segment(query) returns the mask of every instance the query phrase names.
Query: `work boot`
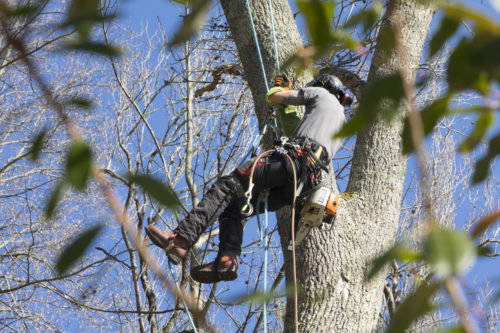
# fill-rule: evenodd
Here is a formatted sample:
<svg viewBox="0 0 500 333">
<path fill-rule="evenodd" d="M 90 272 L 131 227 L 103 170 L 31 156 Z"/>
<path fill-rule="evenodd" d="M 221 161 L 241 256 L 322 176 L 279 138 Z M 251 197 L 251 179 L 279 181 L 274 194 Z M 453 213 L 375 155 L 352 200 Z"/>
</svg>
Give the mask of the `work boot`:
<svg viewBox="0 0 500 333">
<path fill-rule="evenodd" d="M 191 277 L 196 281 L 202 283 L 215 283 L 221 281 L 231 281 L 237 279 L 238 263 L 238 257 L 233 257 L 224 255 L 216 258 L 216 260 L 210 263 L 194 267 L 190 272 Z"/>
<path fill-rule="evenodd" d="M 157 246 L 165 250 L 167 256 L 170 262 L 176 265 L 180 263 L 185 257 L 188 250 L 186 244 L 182 238 L 176 233 L 172 233 L 169 235 L 167 235 L 158 228 L 151 224 L 145 227 L 145 231 L 153 243 Z"/>
</svg>

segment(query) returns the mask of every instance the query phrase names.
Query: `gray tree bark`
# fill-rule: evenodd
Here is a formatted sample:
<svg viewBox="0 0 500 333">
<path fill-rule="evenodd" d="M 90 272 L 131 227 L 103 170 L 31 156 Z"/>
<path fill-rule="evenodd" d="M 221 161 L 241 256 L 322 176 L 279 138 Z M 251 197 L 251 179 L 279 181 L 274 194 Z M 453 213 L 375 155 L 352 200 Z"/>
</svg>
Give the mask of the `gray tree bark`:
<svg viewBox="0 0 500 333">
<path fill-rule="evenodd" d="M 406 160 L 401 154 L 401 142 L 402 116 L 389 124 L 380 119 L 358 134 L 347 191 L 355 193 L 350 199 L 341 198 L 336 224 L 332 232 L 313 230 L 298 249 L 297 257 L 298 277 L 302 291 L 299 296 L 299 332 L 369 332 L 375 330 L 382 301 L 385 273 L 369 281 L 365 279 L 371 259 L 393 244 L 398 227 L 399 215 L 406 165 Z M 267 115 L 264 98 L 266 91 L 245 0 L 220 0 L 237 47 L 247 80 L 253 94 L 258 118 L 261 122 Z M 402 24 L 401 38 L 410 59 L 405 65 L 413 81 L 419 62 L 428 28 L 434 13 L 434 9 L 418 4 L 412 0 L 389 1 L 392 10 L 386 10 L 382 24 L 391 25 L 397 17 Z M 273 13 L 281 62 L 303 45 L 288 2 L 284 0 L 273 0 Z M 251 5 L 255 27 L 259 41 L 268 80 L 276 74 L 274 49 L 267 1 L 253 0 Z M 400 69 L 400 55 L 395 52 L 387 52 L 377 49 L 373 57 L 368 81 L 388 75 Z M 286 247 L 290 219 L 288 213 L 280 213 L 278 222 L 286 262 L 291 260 Z M 294 331 L 293 297 L 287 301 L 285 332 Z M 300 87 L 312 77 L 304 75 L 298 79 L 292 69 L 288 73 Z M 409 107 L 402 107 L 398 111 L 401 116 L 407 111 Z M 287 270 L 287 284 L 293 280 Z"/>
</svg>

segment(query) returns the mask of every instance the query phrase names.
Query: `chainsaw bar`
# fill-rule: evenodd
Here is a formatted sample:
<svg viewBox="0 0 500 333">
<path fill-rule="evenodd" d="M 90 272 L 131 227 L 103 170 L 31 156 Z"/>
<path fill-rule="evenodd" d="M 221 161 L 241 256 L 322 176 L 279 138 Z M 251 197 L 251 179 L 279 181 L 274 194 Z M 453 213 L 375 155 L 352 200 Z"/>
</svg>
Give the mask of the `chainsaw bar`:
<svg viewBox="0 0 500 333">
<path fill-rule="evenodd" d="M 296 233 L 295 242 L 295 247 L 297 247 L 306 237 L 310 232 L 313 227 L 309 224 L 303 223 L 301 223 Z M 289 241 L 288 250 L 292 252 L 292 240 Z"/>
</svg>

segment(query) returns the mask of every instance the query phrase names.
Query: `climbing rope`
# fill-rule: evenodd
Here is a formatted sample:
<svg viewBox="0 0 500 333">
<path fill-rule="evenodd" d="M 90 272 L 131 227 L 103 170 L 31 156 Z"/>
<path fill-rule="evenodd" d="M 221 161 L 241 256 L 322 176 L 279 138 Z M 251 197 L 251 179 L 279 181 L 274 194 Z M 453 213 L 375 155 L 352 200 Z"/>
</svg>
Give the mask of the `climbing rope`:
<svg viewBox="0 0 500 333">
<path fill-rule="evenodd" d="M 242 160 L 245 161 L 248 159 L 256 152 L 262 138 L 266 132 L 267 131 L 268 123 L 266 123 L 263 128 L 263 129 L 255 138 L 253 144 L 249 147 L 247 152 L 243 158 Z"/>
<path fill-rule="evenodd" d="M 295 204 L 297 185 L 297 177 L 294 163 L 290 156 L 286 155 L 292 167 L 294 177 L 294 191 L 292 207 L 292 219 L 291 223 L 292 243 L 293 280 L 294 286 L 295 321 L 295 332 L 298 333 L 298 306 L 297 283 L 297 270 L 295 256 Z M 253 19 L 252 10 L 250 6 L 249 0 L 246 0 L 247 7 L 254 40 L 256 46 L 265 86 L 267 91 L 269 90 L 269 86 L 267 82 L 267 78 L 258 38 Z M 260 159 L 274 150 L 263 152 L 256 158 L 252 166 L 252 170 L 249 181 L 249 186 L 248 191 L 244 194 L 247 198 L 247 203 L 241 213 L 248 216 L 252 215 L 253 208 L 251 203 L 253 184 L 253 172 L 257 163 Z M 274 27 L 274 21 L 272 4 L 272 0 L 268 0 L 269 8 L 269 12 L 271 19 L 271 23 L 274 45 L 274 49 L 276 60 L 276 68 L 279 75 L 281 72 L 279 62 L 278 45 L 276 37 L 276 31 Z M 267 332 L 266 309 L 267 304 L 265 302 L 262 310 L 264 318 L 264 332 Z M 267 247 L 264 247 L 264 256 L 266 259 L 265 266 L 267 263 Z M 267 129 L 267 125 L 263 129 Z M 248 209 L 245 212 L 245 207 Z"/>
<path fill-rule="evenodd" d="M 269 193 L 268 191 L 264 191 L 262 200 L 259 199 L 257 206 L 257 212 L 260 212 L 260 204 L 264 203 L 264 222 L 262 227 L 260 221 L 259 214 L 257 214 L 257 220 L 259 228 L 260 237 L 261 245 L 264 249 L 264 265 L 263 269 L 264 273 L 263 282 L 263 291 L 266 295 L 267 291 L 267 277 L 268 249 L 269 241 L 268 218 L 268 199 Z M 265 297 L 263 304 L 263 319 L 264 323 L 267 323 L 267 311 L 264 309 L 267 309 L 267 301 Z M 264 325 L 263 333 L 267 333 L 267 325 Z"/>
<path fill-rule="evenodd" d="M 294 292 L 294 302 L 295 324 L 295 332 L 298 333 L 298 301 L 297 278 L 296 262 L 295 239 L 295 208 L 297 193 L 296 194 L 297 186 L 297 179 L 295 166 L 289 154 L 285 155 L 288 159 L 292 167 L 294 182 L 294 190 L 292 206 L 291 217 L 291 229 L 292 251 L 293 274 Z"/>
<path fill-rule="evenodd" d="M 297 182 L 295 166 L 292 159 L 287 155 L 286 155 L 292 167 L 294 178 L 294 193 L 292 207 L 291 235 L 292 241 L 293 281 L 294 279 L 294 296 L 295 318 L 295 331 L 298 333 L 298 306 L 297 283 L 296 269 L 295 248 L 295 210 L 296 190 Z M 259 44 L 249 0 L 246 0 L 247 9 L 249 14 L 250 22 L 259 60 L 263 78 L 266 87 L 266 91 L 269 91 L 269 87 L 265 70 L 265 68 Z M 273 149 L 260 154 L 255 160 L 252 166 L 252 170 L 249 180 L 249 188 L 245 195 L 247 199 L 247 204 L 243 207 L 242 214 L 249 216 L 252 214 L 253 210 L 251 203 L 253 185 L 253 173 L 257 162 L 263 157 L 274 151 Z M 278 48 L 273 15 L 272 4 L 272 0 L 268 0 L 270 15 L 276 62 L 276 68 L 279 75 L 281 74 L 279 60 Z M 264 325 L 264 332 L 267 333 L 266 309 L 267 305 L 265 302 L 263 307 Z M 265 245 L 264 250 L 265 261 L 264 265 L 267 265 L 267 255 L 268 249 Z M 254 142 L 253 153 L 256 150 Z M 263 128 L 267 130 L 267 123 Z M 259 139 L 259 142 L 263 135 L 263 132 Z M 265 219 L 267 219 L 267 215 L 266 213 Z M 264 272 L 268 272 L 266 268 Z"/>
<path fill-rule="evenodd" d="M 187 315 L 194 332 L 194 333 L 198 333 L 197 329 L 194 322 L 192 315 L 186 302 L 184 297 L 184 293 L 181 290 L 176 278 L 175 273 L 170 261 L 168 263 L 171 276 L 175 282 L 175 284 L 179 293 L 181 299 L 183 303 L 185 311 Z"/>
<path fill-rule="evenodd" d="M 251 146 L 249 147 L 247 152 L 242 159 L 244 161 L 248 160 L 251 156 L 254 156 L 258 148 L 263 137 L 267 131 L 268 127 L 271 127 L 275 132 L 277 128 L 276 118 L 272 115 L 265 124 L 261 132 L 255 137 L 253 142 Z"/>
<path fill-rule="evenodd" d="M 276 67 L 278 75 L 281 75 L 280 65 L 279 60 L 279 56 L 275 28 L 273 14 L 272 4 L 272 0 L 269 0 L 268 2 L 270 14 L 271 23 L 273 40 L 274 44 L 274 48 L 276 61 Z"/>
<path fill-rule="evenodd" d="M 266 88 L 266 91 L 270 90 L 269 89 L 267 78 L 266 74 L 263 60 L 257 35 L 254 23 L 252 12 L 250 5 L 249 0 L 246 0 L 247 9 L 249 14 L 252 31 L 257 50 L 258 56 L 259 57 L 260 65 Z"/>
</svg>

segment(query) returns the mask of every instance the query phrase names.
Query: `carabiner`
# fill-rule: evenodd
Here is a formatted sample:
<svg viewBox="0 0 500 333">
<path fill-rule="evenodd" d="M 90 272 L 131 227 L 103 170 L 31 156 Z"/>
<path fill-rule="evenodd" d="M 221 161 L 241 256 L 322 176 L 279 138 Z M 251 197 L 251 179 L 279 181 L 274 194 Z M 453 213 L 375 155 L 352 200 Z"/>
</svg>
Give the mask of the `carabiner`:
<svg viewBox="0 0 500 333">
<path fill-rule="evenodd" d="M 241 212 L 242 215 L 246 217 L 248 217 L 252 215 L 253 211 L 253 205 L 251 204 L 252 194 L 252 190 L 254 186 L 254 184 L 250 182 L 248 190 L 245 192 L 245 196 L 247 199 L 246 204 L 242 207 Z"/>
<path fill-rule="evenodd" d="M 252 215 L 253 211 L 253 206 L 250 202 L 249 199 L 244 206 L 242 208 L 240 213 L 245 217 L 248 217 Z"/>
</svg>

